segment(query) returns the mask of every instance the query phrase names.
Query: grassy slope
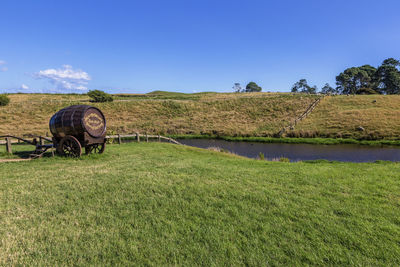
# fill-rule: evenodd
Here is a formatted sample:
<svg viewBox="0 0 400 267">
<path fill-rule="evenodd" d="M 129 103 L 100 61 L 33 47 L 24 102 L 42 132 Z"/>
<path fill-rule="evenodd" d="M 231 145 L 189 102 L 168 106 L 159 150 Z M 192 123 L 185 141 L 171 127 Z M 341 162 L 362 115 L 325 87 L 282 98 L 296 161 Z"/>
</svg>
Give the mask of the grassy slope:
<svg viewBox="0 0 400 267">
<path fill-rule="evenodd" d="M 324 99 L 307 119 L 300 123 L 290 135 L 293 136 L 309 136 L 335 137 L 371 139 L 388 138 L 399 139 L 400 135 L 400 95 L 382 96 L 376 95 L 364 96 L 332 96 Z M 357 131 L 357 126 L 362 126 L 366 131 Z"/>
<path fill-rule="evenodd" d="M 138 95 L 118 96 L 116 101 L 112 103 L 96 104 L 105 114 L 108 120 L 108 130 L 120 133 L 131 133 L 135 131 L 153 133 L 176 134 L 216 134 L 233 136 L 238 135 L 263 135 L 276 133 L 282 127 L 292 118 L 302 113 L 307 106 L 311 103 L 315 96 L 292 96 L 288 94 L 218 94 L 214 93 L 182 94 L 175 93 L 163 94 L 153 94 L 147 95 Z M 71 95 L 31 95 L 16 94 L 10 95 L 11 101 L 10 106 L 0 108 L 0 135 L 10 133 L 18 135 L 29 133 L 43 134 L 48 132 L 48 122 L 52 114 L 63 107 L 74 104 L 89 104 L 87 96 Z"/>
<path fill-rule="evenodd" d="M 201 93 L 195 94 L 173 93 L 156 91 L 152 93 L 144 95 L 121 94 L 116 96 L 116 102 L 95 105 L 102 109 L 108 119 L 108 128 L 110 132 L 131 133 L 136 131 L 152 133 L 233 136 L 272 136 L 302 113 L 317 96 L 261 93 L 255 94 L 243 94 Z M 400 96 L 394 96 L 332 96 L 324 99 L 309 117 L 296 126 L 294 130 L 288 133 L 289 137 L 318 137 L 369 139 L 400 139 Z M 0 108 L 0 134 L 13 134 L 20 135 L 28 133 L 44 134 L 48 131 L 48 122 L 52 114 L 63 107 L 74 104 L 89 104 L 87 96 L 75 95 L 65 95 L 16 94 L 10 95 L 11 101 L 10 106 Z M 358 126 L 365 127 L 365 132 L 357 131 Z"/>
<path fill-rule="evenodd" d="M 27 265 L 90 265 L 130 264 L 169 265 L 175 264 L 190 265 L 276 265 L 316 264 L 321 265 L 400 265 L 400 195 L 399 164 L 297 163 L 263 162 L 194 148 L 155 143 L 131 144 L 110 146 L 105 154 L 80 159 L 50 158 L 28 162 L 0 164 L 0 265 L 22 264 Z"/>
</svg>

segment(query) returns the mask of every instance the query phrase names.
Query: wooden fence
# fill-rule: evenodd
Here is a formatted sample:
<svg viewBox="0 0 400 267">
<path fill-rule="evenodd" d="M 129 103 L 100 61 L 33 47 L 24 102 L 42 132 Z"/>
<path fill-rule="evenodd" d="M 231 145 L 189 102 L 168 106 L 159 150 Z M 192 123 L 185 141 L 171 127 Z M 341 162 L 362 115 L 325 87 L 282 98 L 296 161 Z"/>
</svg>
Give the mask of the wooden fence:
<svg viewBox="0 0 400 267">
<path fill-rule="evenodd" d="M 138 142 L 140 142 L 142 137 L 143 139 L 144 137 L 144 141 L 148 143 L 149 139 L 157 139 L 158 142 L 161 142 L 163 140 L 176 144 L 181 145 L 179 142 L 171 138 L 162 136 L 160 135 L 152 135 L 136 133 L 134 134 L 126 134 L 108 135 L 107 134 L 106 139 L 113 139 L 117 140 L 120 145 L 122 142 L 122 138 L 133 138 Z"/>
<path fill-rule="evenodd" d="M 297 125 L 297 123 L 301 121 L 307 117 L 316 107 L 319 103 L 324 97 L 325 96 L 321 96 L 321 97 L 317 99 L 307 108 L 305 112 L 302 113 L 299 117 L 295 119 L 293 123 L 288 126 L 282 128 L 280 132 L 279 130 L 278 136 L 281 137 L 287 130 L 292 129 Z"/>
<path fill-rule="evenodd" d="M 0 139 L 5 139 L 0 141 L 0 145 L 6 145 L 6 151 L 12 155 L 12 144 L 22 143 L 26 143 L 35 146 L 39 144 L 43 146 L 46 141 L 51 143 L 53 142 L 51 138 L 42 136 L 34 135 L 26 135 L 29 137 L 23 138 L 19 137 L 10 135 L 6 135 L 4 136 L 0 136 Z M 156 139 L 159 143 L 163 140 L 173 144 L 183 145 L 175 140 L 171 138 L 159 135 L 152 135 L 136 133 L 134 134 L 127 134 L 107 135 L 106 138 L 107 140 L 112 139 L 117 140 L 118 144 L 123 143 L 123 138 L 132 138 L 138 142 L 142 141 L 149 142 L 149 139 Z M 28 140 L 27 138 L 33 138 L 32 140 Z"/>
</svg>

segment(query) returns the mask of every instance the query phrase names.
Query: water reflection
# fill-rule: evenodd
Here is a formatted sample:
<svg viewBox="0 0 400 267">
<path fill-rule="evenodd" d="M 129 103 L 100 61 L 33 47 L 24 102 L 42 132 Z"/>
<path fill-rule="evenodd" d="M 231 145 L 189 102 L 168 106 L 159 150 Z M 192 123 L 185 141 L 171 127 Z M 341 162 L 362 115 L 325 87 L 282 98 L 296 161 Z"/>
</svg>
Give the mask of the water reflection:
<svg viewBox="0 0 400 267">
<path fill-rule="evenodd" d="M 219 147 L 243 156 L 254 158 L 258 157 L 259 153 L 262 152 L 266 159 L 271 159 L 283 157 L 289 158 L 292 161 L 298 161 L 324 159 L 326 160 L 352 162 L 373 162 L 377 160 L 396 161 L 400 161 L 400 148 L 397 147 L 379 146 L 347 145 L 348 144 L 338 145 L 321 145 L 299 144 L 278 144 L 251 142 L 230 142 L 222 140 L 196 139 L 179 139 L 178 141 L 187 145 L 202 148 L 215 147 Z"/>
</svg>

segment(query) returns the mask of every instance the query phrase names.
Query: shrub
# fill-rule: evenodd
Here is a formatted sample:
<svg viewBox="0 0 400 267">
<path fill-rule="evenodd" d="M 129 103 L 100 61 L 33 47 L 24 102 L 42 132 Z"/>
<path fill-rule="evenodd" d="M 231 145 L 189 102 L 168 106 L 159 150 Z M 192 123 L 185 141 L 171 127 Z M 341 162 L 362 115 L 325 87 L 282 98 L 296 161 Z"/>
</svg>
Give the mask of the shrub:
<svg viewBox="0 0 400 267">
<path fill-rule="evenodd" d="M 357 89 L 356 94 L 366 95 L 377 94 L 379 93 L 374 90 L 370 88 L 362 88 L 358 90 Z"/>
<path fill-rule="evenodd" d="M 283 162 L 290 162 L 290 159 L 285 157 L 282 157 L 278 159 L 280 160 L 278 161 Z"/>
<path fill-rule="evenodd" d="M 105 91 L 96 90 L 92 90 L 87 93 L 87 94 L 92 100 L 94 102 L 112 102 L 113 100 L 112 96 L 111 95 L 104 92 Z"/>
<path fill-rule="evenodd" d="M 0 106 L 4 106 L 8 105 L 8 104 L 10 101 L 9 97 L 7 95 L 3 94 L 4 95 L 0 95 Z"/>
</svg>

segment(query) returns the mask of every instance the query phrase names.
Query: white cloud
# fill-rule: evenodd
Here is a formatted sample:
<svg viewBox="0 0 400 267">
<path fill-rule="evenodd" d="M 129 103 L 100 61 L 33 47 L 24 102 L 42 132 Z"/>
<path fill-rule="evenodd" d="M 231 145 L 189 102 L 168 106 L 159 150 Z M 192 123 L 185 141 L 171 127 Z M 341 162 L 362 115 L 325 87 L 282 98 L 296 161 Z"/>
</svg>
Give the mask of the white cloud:
<svg viewBox="0 0 400 267">
<path fill-rule="evenodd" d="M 22 90 L 28 90 L 29 88 L 30 87 L 24 84 L 22 84 L 21 87 Z"/>
<path fill-rule="evenodd" d="M 0 71 L 3 72 L 7 71 L 8 69 L 8 67 L 4 66 L 0 68 Z M 3 60 L 0 60 L 0 66 L 7 64 L 7 62 Z"/>
<path fill-rule="evenodd" d="M 87 90 L 86 84 L 91 80 L 91 78 L 88 73 L 78 69 L 74 69 L 69 65 L 63 65 L 61 69 L 50 69 L 42 70 L 38 72 L 33 75 L 38 79 L 48 79 L 51 83 L 55 85 L 57 90 L 62 91 L 83 91 Z"/>
</svg>

